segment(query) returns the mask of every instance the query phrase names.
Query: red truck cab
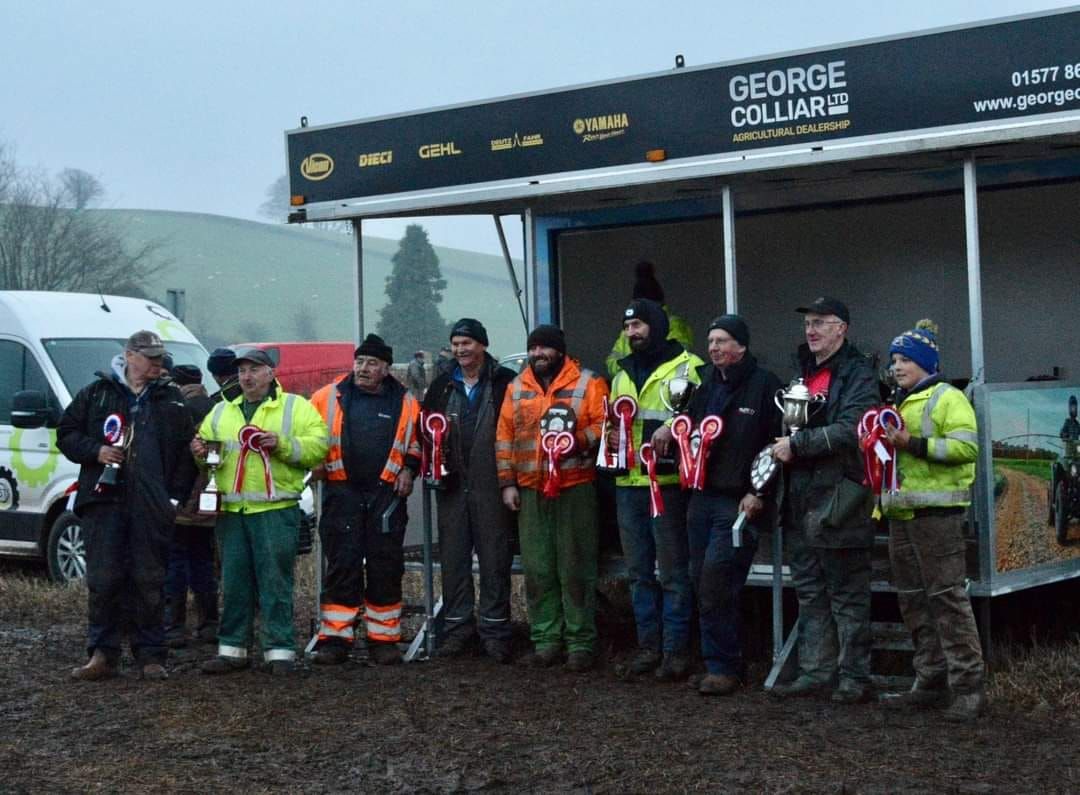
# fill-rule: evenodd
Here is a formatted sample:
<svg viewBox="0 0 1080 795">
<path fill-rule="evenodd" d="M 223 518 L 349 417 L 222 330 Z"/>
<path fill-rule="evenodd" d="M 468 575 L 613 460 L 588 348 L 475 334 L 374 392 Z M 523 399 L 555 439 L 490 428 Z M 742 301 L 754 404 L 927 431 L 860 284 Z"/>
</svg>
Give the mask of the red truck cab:
<svg viewBox="0 0 1080 795">
<path fill-rule="evenodd" d="M 340 378 L 352 369 L 355 346 L 352 342 L 342 341 L 338 342 L 270 342 L 242 343 L 234 345 L 234 349 L 255 348 L 264 349 L 276 364 L 275 372 L 277 379 L 285 391 L 309 397 L 321 387 Z"/>
</svg>

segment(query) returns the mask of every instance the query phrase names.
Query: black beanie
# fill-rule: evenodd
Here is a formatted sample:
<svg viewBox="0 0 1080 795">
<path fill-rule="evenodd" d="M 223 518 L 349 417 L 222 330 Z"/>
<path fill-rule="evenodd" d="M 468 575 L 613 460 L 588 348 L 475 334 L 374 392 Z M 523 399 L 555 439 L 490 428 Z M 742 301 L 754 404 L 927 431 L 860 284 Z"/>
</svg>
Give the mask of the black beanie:
<svg viewBox="0 0 1080 795">
<path fill-rule="evenodd" d="M 715 318 L 710 324 L 709 331 L 717 329 L 723 330 L 728 333 L 731 337 L 741 345 L 745 347 L 749 346 L 750 336 L 749 328 L 741 316 L 734 314 L 725 314 Z"/>
<path fill-rule="evenodd" d="M 213 375 L 219 377 L 231 376 L 236 374 L 238 368 L 235 356 L 235 351 L 226 347 L 218 347 L 210 355 L 207 361 L 207 370 Z"/>
<path fill-rule="evenodd" d="M 391 347 L 385 344 L 384 340 L 376 334 L 368 334 L 365 338 L 362 343 L 354 352 L 354 358 L 361 356 L 368 356 L 378 358 L 389 364 L 393 365 L 393 352 Z"/>
<path fill-rule="evenodd" d="M 173 367 L 169 373 L 174 383 L 180 386 L 202 383 L 202 374 L 200 370 L 196 365 L 190 364 L 180 364 Z"/>
<path fill-rule="evenodd" d="M 633 299 L 642 298 L 651 300 L 661 304 L 665 303 L 665 296 L 662 288 L 654 274 L 654 266 L 649 261 L 641 261 L 635 267 L 635 282 L 632 295 Z"/>
<path fill-rule="evenodd" d="M 639 298 L 631 301 L 623 315 L 623 321 L 637 318 L 649 326 L 650 349 L 663 346 L 668 336 L 670 328 L 669 321 L 666 313 L 660 304 L 649 299 Z"/>
<path fill-rule="evenodd" d="M 489 343 L 487 333 L 485 328 L 478 320 L 471 318 L 462 318 L 455 323 L 452 328 L 450 334 L 450 340 L 457 336 L 463 336 L 471 338 L 475 340 L 486 347 Z"/>
<path fill-rule="evenodd" d="M 563 331 L 559 327 L 552 325 L 540 325 L 531 331 L 528 337 L 526 349 L 529 350 L 536 346 L 540 346 L 552 348 L 565 355 L 566 353 L 566 345 Z"/>
</svg>

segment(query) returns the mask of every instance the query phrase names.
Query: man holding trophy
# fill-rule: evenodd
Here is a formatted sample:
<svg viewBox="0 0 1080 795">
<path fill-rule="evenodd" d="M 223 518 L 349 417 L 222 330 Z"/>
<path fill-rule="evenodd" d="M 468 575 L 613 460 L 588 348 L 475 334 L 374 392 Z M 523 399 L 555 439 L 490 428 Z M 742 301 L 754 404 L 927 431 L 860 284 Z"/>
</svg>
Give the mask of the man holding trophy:
<svg viewBox="0 0 1080 795">
<path fill-rule="evenodd" d="M 661 458 L 671 452 L 670 445 L 647 444 L 675 411 L 682 411 L 699 379 L 698 369 L 704 363 L 675 339 L 668 339 L 668 317 L 661 305 L 649 299 L 633 299 L 623 314 L 623 329 L 632 353 L 618 361 L 612 384 L 609 429 L 604 446 L 609 453 L 617 450 L 616 505 L 621 544 L 627 563 L 639 650 L 628 666 L 633 673 L 646 674 L 655 671 L 658 679 L 672 681 L 685 678 L 689 670 L 688 643 L 693 600 L 689 572 L 686 521 L 686 493 L 682 489 L 674 460 Z"/>
<path fill-rule="evenodd" d="M 79 392 L 63 414 L 57 432 L 57 446 L 70 460 L 81 465 L 74 511 L 80 517 L 86 545 L 86 579 L 88 590 L 88 662 L 70 673 L 75 680 L 94 681 L 117 675 L 122 631 L 130 620 L 132 633 L 129 642 L 143 679 L 166 679 L 163 619 L 163 588 L 177 504 L 186 497 L 195 474 L 188 448 L 194 428 L 178 387 L 160 380 L 166 348 L 156 333 L 139 330 L 127 340 L 124 352 L 114 357 L 110 372 L 98 372 L 98 378 Z"/>
<path fill-rule="evenodd" d="M 784 423 L 790 434 L 776 439 L 773 456 L 785 465 L 786 489 L 782 518 L 788 559 L 799 604 L 798 635 L 799 674 L 792 682 L 775 686 L 771 693 L 780 698 L 812 695 L 829 686 L 838 672 L 840 681 L 831 698 L 836 703 L 858 703 L 870 700 L 871 600 L 872 492 L 863 485 L 864 468 L 857 429 L 864 412 L 879 401 L 875 375 L 869 362 L 846 338 L 850 317 L 847 307 L 836 299 L 823 297 L 796 311 L 805 315 L 803 326 L 806 342 L 798 351 L 802 378 L 793 383 L 784 396 Z"/>
</svg>

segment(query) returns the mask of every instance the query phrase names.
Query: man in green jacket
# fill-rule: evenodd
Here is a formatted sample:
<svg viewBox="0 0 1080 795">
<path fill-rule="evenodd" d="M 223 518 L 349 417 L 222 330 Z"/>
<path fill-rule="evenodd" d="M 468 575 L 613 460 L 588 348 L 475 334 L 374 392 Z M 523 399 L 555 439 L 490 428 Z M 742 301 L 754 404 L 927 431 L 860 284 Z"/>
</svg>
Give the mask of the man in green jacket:
<svg viewBox="0 0 1080 795">
<path fill-rule="evenodd" d="M 242 395 L 219 403 L 204 419 L 191 449 L 197 460 L 206 461 L 208 442 L 221 442 L 221 463 L 215 473 L 217 487 L 222 495 L 223 511 L 216 523 L 224 587 L 217 657 L 206 661 L 200 669 L 207 674 L 222 674 L 247 668 L 256 605 L 259 607 L 263 651 L 269 672 L 279 676 L 293 671 L 296 652 L 293 625 L 293 572 L 297 549 L 300 515 L 298 504 L 307 471 L 324 460 L 328 447 L 328 432 L 322 417 L 305 398 L 283 392 L 275 380 L 272 359 L 260 349 L 245 349 L 235 355 Z"/>
</svg>

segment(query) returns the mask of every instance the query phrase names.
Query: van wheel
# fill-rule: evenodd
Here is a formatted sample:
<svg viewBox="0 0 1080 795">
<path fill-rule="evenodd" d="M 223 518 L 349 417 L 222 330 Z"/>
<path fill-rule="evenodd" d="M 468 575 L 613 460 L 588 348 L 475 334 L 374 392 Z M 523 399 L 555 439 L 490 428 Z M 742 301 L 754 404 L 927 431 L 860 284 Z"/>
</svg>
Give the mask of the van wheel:
<svg viewBox="0 0 1080 795">
<path fill-rule="evenodd" d="M 47 550 L 47 563 L 50 580 L 60 583 L 67 583 L 83 579 L 86 573 L 85 548 L 80 519 L 73 513 L 65 511 L 55 520 L 50 531 Z"/>
</svg>

